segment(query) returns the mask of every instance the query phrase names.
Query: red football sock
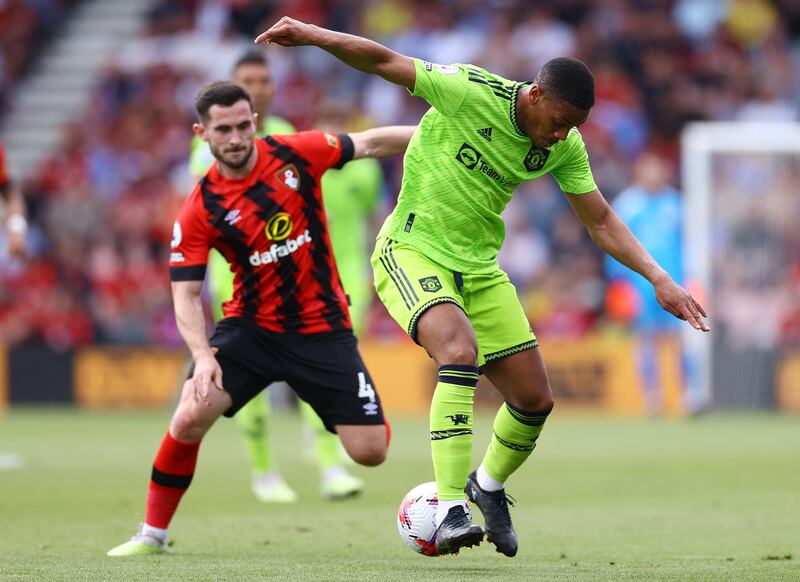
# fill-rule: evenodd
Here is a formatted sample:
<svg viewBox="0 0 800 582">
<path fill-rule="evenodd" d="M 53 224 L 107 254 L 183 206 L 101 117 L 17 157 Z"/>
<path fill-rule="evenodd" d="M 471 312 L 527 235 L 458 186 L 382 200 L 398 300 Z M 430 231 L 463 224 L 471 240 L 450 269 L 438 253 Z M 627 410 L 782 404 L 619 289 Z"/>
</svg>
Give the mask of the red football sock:
<svg viewBox="0 0 800 582">
<path fill-rule="evenodd" d="M 161 444 L 155 459 L 147 498 L 145 522 L 150 526 L 166 529 L 170 522 L 176 510 L 181 498 L 190 484 L 194 473 L 200 442 L 188 443 L 175 440 L 168 431 Z"/>
</svg>

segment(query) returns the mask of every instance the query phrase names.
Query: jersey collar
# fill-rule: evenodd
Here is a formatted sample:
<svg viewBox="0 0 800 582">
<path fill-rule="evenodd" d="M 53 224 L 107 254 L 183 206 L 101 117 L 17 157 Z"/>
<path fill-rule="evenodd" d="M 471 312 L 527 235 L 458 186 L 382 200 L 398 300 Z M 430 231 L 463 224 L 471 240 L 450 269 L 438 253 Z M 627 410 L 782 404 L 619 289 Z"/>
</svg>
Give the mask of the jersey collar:
<svg viewBox="0 0 800 582">
<path fill-rule="evenodd" d="M 519 136 L 528 137 L 522 130 L 518 122 L 517 109 L 518 95 L 521 89 L 526 86 L 531 85 L 532 81 L 526 81 L 524 82 L 518 82 L 513 85 L 512 94 L 512 98 L 510 103 L 509 114 L 512 125 Z"/>
</svg>

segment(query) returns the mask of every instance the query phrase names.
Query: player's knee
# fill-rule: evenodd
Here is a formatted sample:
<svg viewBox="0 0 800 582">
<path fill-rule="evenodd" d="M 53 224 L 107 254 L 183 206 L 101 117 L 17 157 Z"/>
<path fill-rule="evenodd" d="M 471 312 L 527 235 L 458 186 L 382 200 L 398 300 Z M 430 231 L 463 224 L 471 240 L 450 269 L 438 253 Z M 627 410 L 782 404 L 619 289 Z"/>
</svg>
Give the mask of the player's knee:
<svg viewBox="0 0 800 582">
<path fill-rule="evenodd" d="M 459 339 L 451 342 L 447 342 L 443 349 L 439 352 L 439 365 L 451 364 L 473 366 L 477 366 L 477 345 L 468 339 L 464 338 Z"/>
<path fill-rule="evenodd" d="M 199 420 L 199 416 L 190 409 L 188 410 L 179 410 L 174 416 L 170 424 L 170 432 L 175 439 L 184 442 L 199 442 L 207 431 L 207 425 Z"/>
<path fill-rule="evenodd" d="M 541 414 L 550 412 L 554 406 L 554 401 L 552 393 L 548 385 L 547 390 L 537 391 L 530 391 L 524 394 L 518 395 L 511 399 L 511 404 L 519 409 L 532 412 L 536 412 Z"/>
<path fill-rule="evenodd" d="M 385 460 L 387 456 L 387 447 L 385 443 L 377 441 L 364 441 L 359 443 L 355 446 L 347 447 L 347 452 L 356 463 L 366 466 L 376 466 L 382 464 Z"/>
<path fill-rule="evenodd" d="M 376 447 L 363 448 L 357 452 L 353 459 L 358 464 L 366 466 L 376 466 L 381 464 L 386 460 L 387 454 L 387 448 L 384 446 L 374 446 Z"/>
<path fill-rule="evenodd" d="M 386 459 L 388 446 L 386 428 L 384 424 L 367 426 L 361 425 L 337 425 L 336 429 L 343 445 L 351 459 L 360 465 L 371 466 L 380 465 Z"/>
</svg>

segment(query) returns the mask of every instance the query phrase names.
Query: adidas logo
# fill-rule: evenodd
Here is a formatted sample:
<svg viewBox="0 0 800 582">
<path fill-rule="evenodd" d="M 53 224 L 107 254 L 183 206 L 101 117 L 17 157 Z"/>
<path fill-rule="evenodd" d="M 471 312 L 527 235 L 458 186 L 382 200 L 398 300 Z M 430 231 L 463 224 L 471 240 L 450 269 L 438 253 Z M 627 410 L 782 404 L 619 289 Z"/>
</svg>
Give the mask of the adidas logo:
<svg viewBox="0 0 800 582">
<path fill-rule="evenodd" d="M 486 127 L 488 128 L 479 129 L 478 128 L 477 133 L 487 141 L 490 142 L 492 141 L 492 128 L 490 127 Z"/>
</svg>

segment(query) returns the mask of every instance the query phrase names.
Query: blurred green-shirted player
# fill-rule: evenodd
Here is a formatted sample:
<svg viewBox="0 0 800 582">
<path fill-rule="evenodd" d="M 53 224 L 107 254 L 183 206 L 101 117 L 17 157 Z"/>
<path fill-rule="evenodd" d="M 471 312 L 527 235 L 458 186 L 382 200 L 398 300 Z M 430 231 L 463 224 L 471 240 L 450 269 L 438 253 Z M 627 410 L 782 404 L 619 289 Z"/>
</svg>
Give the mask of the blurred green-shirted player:
<svg viewBox="0 0 800 582">
<path fill-rule="evenodd" d="M 329 216 L 331 237 L 343 283 L 353 302 L 351 309 L 354 331 L 358 334 L 369 297 L 368 260 L 363 239 L 357 240 L 351 235 L 366 227 L 360 223 L 367 212 L 371 212 L 381 186 L 380 165 L 374 159 L 353 161 L 341 170 L 328 170 L 323 179 L 323 192 Z M 284 480 L 276 464 L 271 447 L 270 422 L 272 413 L 268 390 L 263 397 L 253 399 L 235 415 L 235 419 L 242 433 L 251 465 L 253 494 L 262 502 L 294 502 L 298 497 Z M 317 450 L 310 453 L 320 467 L 322 495 L 329 499 L 343 499 L 362 492 L 363 480 L 349 474 L 343 465 L 347 460 L 337 436 L 326 431 L 322 422 L 309 405 L 300 400 L 299 407 L 307 431 Z M 261 121 L 258 135 L 295 133 L 295 127 L 280 117 L 267 115 L 275 93 L 268 64 L 262 52 L 250 52 L 241 57 L 234 67 L 232 80 L 248 91 Z M 222 318 L 222 304 L 231 298 L 233 290 L 233 275 L 226 260 L 217 251 L 212 251 L 208 262 L 209 284 L 214 320 Z M 190 171 L 199 180 L 214 161 L 207 144 L 195 136 L 191 146 Z M 340 190 L 350 189 L 349 184 L 357 184 L 362 195 L 348 198 L 349 194 Z M 352 234 L 337 240 L 336 232 L 347 232 Z M 376 166 L 379 173 L 376 181 L 373 170 Z"/>
<path fill-rule="evenodd" d="M 396 207 L 382 227 L 372 259 L 377 294 L 395 320 L 435 359 L 440 368 L 430 410 L 431 451 L 438 490 L 436 548 L 439 554 L 457 553 L 460 548 L 476 545 L 484 538 L 482 528 L 472 524 L 465 507 L 465 495 L 480 508 L 486 523 L 487 537 L 505 555 L 514 556 L 518 549 L 504 484 L 531 454 L 554 403 L 538 344 L 511 283 L 496 261 L 506 232 L 501 214 L 519 184 L 549 174 L 555 178 L 576 214 L 594 240 L 607 253 L 649 279 L 663 308 L 707 332 L 702 308 L 661 269 L 605 201 L 594 182 L 583 140 L 576 128 L 586 121 L 594 104 L 594 80 L 587 66 L 573 58 L 548 60 L 533 82 L 514 82 L 469 64 L 439 65 L 402 55 L 370 40 L 325 29 L 285 17 L 255 40 L 287 46 L 317 45 L 360 71 L 376 74 L 407 89 L 431 104 L 405 154 L 402 187 Z M 470 474 L 474 389 L 482 371 L 506 400 L 495 417 L 492 438 L 482 463 Z"/>
<path fill-rule="evenodd" d="M 380 214 L 380 196 L 383 186 L 383 173 L 379 162 L 373 158 L 363 158 L 349 162 L 340 169 L 330 169 L 322 176 L 322 190 L 329 230 L 338 270 L 350 303 L 350 314 L 355 335 L 361 336 L 365 330 L 367 312 L 372 298 L 372 275 L 370 267 L 369 251 L 375 232 L 371 227 L 375 217 Z M 337 133 L 351 131 L 352 110 L 342 104 L 327 101 L 318 108 L 315 128 L 330 133 Z"/>
</svg>

